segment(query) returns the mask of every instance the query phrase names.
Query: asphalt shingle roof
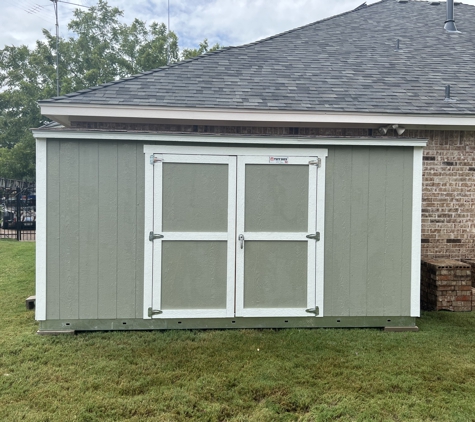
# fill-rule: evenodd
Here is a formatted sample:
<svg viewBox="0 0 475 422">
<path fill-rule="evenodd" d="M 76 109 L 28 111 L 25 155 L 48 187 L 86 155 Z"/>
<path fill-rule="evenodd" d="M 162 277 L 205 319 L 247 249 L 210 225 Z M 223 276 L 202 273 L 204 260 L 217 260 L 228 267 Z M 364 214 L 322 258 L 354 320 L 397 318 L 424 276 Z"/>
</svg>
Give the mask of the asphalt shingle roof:
<svg viewBox="0 0 475 422">
<path fill-rule="evenodd" d="M 109 84 L 40 102 L 172 107 L 341 112 L 475 114 L 475 7 L 461 4 L 455 5 L 455 20 L 459 34 L 448 34 L 443 28 L 446 17 L 446 3 L 433 5 L 428 2 L 410 0 L 406 3 L 394 0 L 383 1 L 250 44 L 226 49 Z M 445 102 L 445 86 L 449 84 L 454 102 Z M 400 50 L 396 51 L 396 39 L 400 39 Z"/>
</svg>

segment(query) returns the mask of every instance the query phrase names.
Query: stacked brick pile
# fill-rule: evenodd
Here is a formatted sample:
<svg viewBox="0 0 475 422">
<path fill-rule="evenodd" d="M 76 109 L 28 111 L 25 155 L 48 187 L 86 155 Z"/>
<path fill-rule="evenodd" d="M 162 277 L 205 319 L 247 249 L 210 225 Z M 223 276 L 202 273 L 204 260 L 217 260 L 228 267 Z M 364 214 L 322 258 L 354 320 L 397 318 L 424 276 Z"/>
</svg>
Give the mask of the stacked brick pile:
<svg viewBox="0 0 475 422">
<path fill-rule="evenodd" d="M 421 270 L 421 308 L 424 310 L 433 310 L 468 311 L 472 311 L 472 289 L 471 268 L 470 264 L 447 259 L 427 260 L 423 259 Z"/>
<path fill-rule="evenodd" d="M 475 260 L 463 260 L 463 261 L 471 266 L 471 270 L 472 290 L 472 310 L 475 310 Z"/>
</svg>

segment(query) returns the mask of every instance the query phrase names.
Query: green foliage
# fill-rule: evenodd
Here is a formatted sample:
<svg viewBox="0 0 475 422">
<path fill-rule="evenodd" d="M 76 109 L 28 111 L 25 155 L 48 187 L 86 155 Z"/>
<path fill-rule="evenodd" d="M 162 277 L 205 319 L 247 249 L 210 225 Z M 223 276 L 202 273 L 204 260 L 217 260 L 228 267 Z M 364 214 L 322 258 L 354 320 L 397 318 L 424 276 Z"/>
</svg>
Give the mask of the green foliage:
<svg viewBox="0 0 475 422">
<path fill-rule="evenodd" d="M 72 37 L 59 39 L 59 54 L 60 58 L 59 75 L 61 93 L 67 93 L 98 85 L 176 62 L 183 56 L 189 57 L 209 50 L 206 39 L 197 50 L 186 50 L 180 55 L 176 33 L 168 32 L 164 24 L 151 23 L 148 27 L 143 21 L 136 19 L 129 25 L 120 22 L 123 12 L 117 8 L 109 6 L 106 0 L 99 0 L 97 5 L 85 11 L 77 9 L 67 28 L 76 35 Z M 37 101 L 56 96 L 56 37 L 47 30 L 43 30 L 45 41 L 37 41 L 35 48 L 30 49 L 26 46 L 6 46 L 0 53 L 0 177 L 31 180 L 35 179 L 35 155 L 34 142 L 30 129 L 38 127 L 48 121 L 41 115 Z M 216 45 L 210 51 L 220 47 Z"/>
<path fill-rule="evenodd" d="M 208 41 L 206 38 L 204 41 L 199 44 L 199 48 L 197 49 L 186 49 L 186 48 L 182 50 L 182 59 L 184 60 L 192 58 L 200 55 L 206 53 L 215 51 L 220 49 L 223 48 L 219 43 L 217 43 L 209 49 Z"/>
<path fill-rule="evenodd" d="M 475 313 L 425 313 L 418 323 L 421 330 L 417 333 L 389 333 L 373 329 L 318 329 L 124 332 L 100 332 L 82 333 L 75 336 L 43 337 L 34 334 L 37 328 L 32 311 L 25 311 L 24 299 L 34 293 L 34 242 L 0 241 L 0 308 L 3 314 L 0 329 L 0 421 L 30 421 L 225 421 L 473 421 L 475 413 Z"/>
</svg>

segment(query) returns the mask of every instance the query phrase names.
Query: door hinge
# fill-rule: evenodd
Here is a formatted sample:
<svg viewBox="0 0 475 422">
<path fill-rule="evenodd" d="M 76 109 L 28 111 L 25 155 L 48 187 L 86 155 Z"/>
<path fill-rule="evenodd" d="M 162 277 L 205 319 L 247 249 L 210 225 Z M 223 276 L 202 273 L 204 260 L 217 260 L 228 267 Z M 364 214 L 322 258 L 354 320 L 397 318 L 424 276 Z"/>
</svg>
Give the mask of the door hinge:
<svg viewBox="0 0 475 422">
<path fill-rule="evenodd" d="M 316 241 L 320 241 L 320 232 L 315 232 L 317 233 L 313 234 L 306 235 L 306 238 L 310 239 L 314 239 Z"/>
<path fill-rule="evenodd" d="M 309 161 L 309 165 L 316 165 L 317 167 L 321 167 L 321 158 L 317 158 L 316 160 Z"/>
<path fill-rule="evenodd" d="M 161 158 L 157 157 L 153 154 L 151 155 L 150 156 L 150 164 L 153 165 L 158 162 L 162 162 L 164 160 Z"/>
<path fill-rule="evenodd" d="M 149 241 L 154 241 L 152 240 L 164 238 L 164 235 L 160 234 L 154 234 L 154 232 L 152 231 L 150 231 L 149 236 Z"/>
<path fill-rule="evenodd" d="M 317 316 L 319 315 L 319 308 L 317 306 L 314 308 L 312 308 L 306 309 L 307 314 L 308 313 L 314 313 L 316 317 Z"/>
<path fill-rule="evenodd" d="M 158 315 L 163 313 L 163 311 L 159 310 L 153 310 L 152 307 L 149 307 L 148 310 L 148 317 L 150 318 L 154 315 Z"/>
</svg>

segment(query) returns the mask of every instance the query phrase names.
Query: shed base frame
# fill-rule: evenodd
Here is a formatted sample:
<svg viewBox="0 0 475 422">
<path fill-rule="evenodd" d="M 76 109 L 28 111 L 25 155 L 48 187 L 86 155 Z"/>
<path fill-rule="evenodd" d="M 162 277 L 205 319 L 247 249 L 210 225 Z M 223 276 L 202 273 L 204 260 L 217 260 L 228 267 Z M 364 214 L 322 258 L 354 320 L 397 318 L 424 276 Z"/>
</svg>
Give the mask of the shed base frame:
<svg viewBox="0 0 475 422">
<path fill-rule="evenodd" d="M 195 329 L 244 329 L 289 328 L 382 328 L 397 327 L 399 332 L 402 328 L 412 332 L 416 326 L 416 318 L 404 316 L 390 317 L 363 316 L 361 317 L 291 317 L 253 318 L 249 317 L 231 318 L 184 319 L 111 319 L 89 320 L 54 320 L 40 321 L 38 333 L 46 335 L 50 332 L 56 334 L 62 331 L 69 333 L 73 331 L 107 331 L 148 330 Z"/>
</svg>

